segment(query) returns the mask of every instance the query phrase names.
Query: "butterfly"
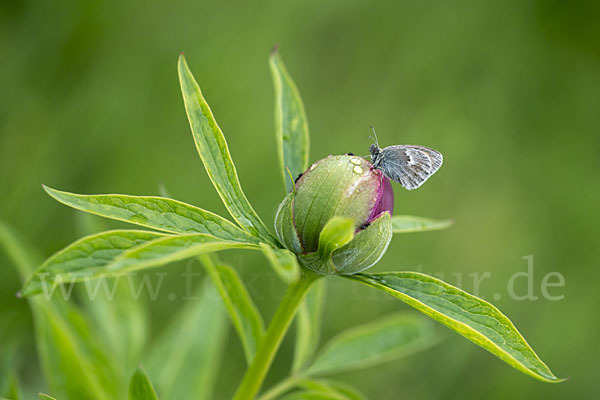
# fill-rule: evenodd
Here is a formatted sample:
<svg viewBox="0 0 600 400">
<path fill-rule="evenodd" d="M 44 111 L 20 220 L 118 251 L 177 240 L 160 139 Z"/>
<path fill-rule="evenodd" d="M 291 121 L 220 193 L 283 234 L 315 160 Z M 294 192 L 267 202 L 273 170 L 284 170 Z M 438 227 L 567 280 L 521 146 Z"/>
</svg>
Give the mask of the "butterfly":
<svg viewBox="0 0 600 400">
<path fill-rule="evenodd" d="M 385 176 L 394 181 L 400 183 L 405 189 L 412 190 L 418 188 L 432 176 L 441 166 L 443 162 L 443 157 L 441 153 L 437 151 L 423 146 L 411 145 L 395 145 L 386 147 L 382 149 L 377 143 L 370 146 L 369 150 L 371 154 L 371 161 L 374 167 L 382 171 Z"/>
</svg>

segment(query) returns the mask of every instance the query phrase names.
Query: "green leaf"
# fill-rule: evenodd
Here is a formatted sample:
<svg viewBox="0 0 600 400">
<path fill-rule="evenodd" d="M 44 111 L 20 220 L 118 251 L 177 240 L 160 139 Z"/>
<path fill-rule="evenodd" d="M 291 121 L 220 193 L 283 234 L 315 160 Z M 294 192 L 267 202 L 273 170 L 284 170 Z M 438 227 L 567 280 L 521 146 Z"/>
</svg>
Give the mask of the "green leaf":
<svg viewBox="0 0 600 400">
<path fill-rule="evenodd" d="M 329 259 L 334 251 L 348 243 L 353 239 L 355 228 L 353 219 L 336 216 L 330 219 L 325 225 L 320 233 L 319 240 L 318 252 L 321 258 L 325 260 Z"/>
<path fill-rule="evenodd" d="M 171 233 L 185 234 L 196 233 L 202 233 L 209 234 L 222 239 L 243 242 L 258 243 L 257 239 L 239 228 L 229 221 L 215 214 L 185 203 L 163 197 L 143 196 L 134 196 L 113 194 L 101 195 L 82 195 L 61 191 L 44 186 L 45 191 L 52 197 L 61 203 L 79 210 L 109 218 Z"/>
<path fill-rule="evenodd" d="M 268 230 L 251 205 L 242 190 L 235 166 L 230 155 L 225 138 L 214 117 L 204 97 L 187 64 L 183 55 L 179 57 L 178 69 L 180 82 L 186 111 L 198 153 L 213 184 L 224 204 L 234 219 L 246 230 L 257 237 L 274 245 L 278 245 L 277 241 Z"/>
<path fill-rule="evenodd" d="M 290 283 L 298 280 L 300 273 L 300 268 L 298 264 L 296 256 L 291 252 L 286 249 L 281 249 L 275 248 L 265 243 L 261 243 L 260 246 L 263 253 L 268 260 L 279 277 L 285 282 Z"/>
<path fill-rule="evenodd" d="M 282 175 L 287 192 L 291 191 L 293 184 L 287 174 L 287 168 L 294 178 L 304 172 L 308 168 L 309 152 L 309 133 L 308 124 L 302 100 L 295 84 L 285 68 L 276 47 L 271 54 L 270 64 L 275 92 L 275 114 L 276 134 L 280 164 Z"/>
<path fill-rule="evenodd" d="M 17 376 L 17 374 L 13 371 L 9 373 L 8 380 L 8 390 L 7 394 L 10 399 L 13 400 L 19 400 L 23 399 L 23 396 L 21 388 Z"/>
<path fill-rule="evenodd" d="M 78 399 L 113 399 L 119 397 L 122 381 L 113 373 L 114 366 L 92 329 L 79 309 L 60 299 L 46 300 L 38 297 L 28 299 L 33 316 L 37 349 L 45 379 L 50 389 L 60 397 Z M 6 248 L 8 256 L 15 264 L 21 275 L 25 276 L 39 264 L 35 251 L 8 226 L 0 221 L 0 245 Z"/>
<path fill-rule="evenodd" d="M 22 281 L 26 280 L 38 265 L 43 256 L 34 248 L 13 228 L 0 219 L 0 245 L 5 251 L 8 257 L 13 263 Z"/>
<path fill-rule="evenodd" d="M 401 313 L 378 320 L 358 327 L 352 328 L 340 334 L 329 341 L 313 363 L 306 371 L 306 375 L 313 376 L 366 367 L 399 358 L 424 349 L 437 342 L 432 327 L 426 319 L 412 314 Z"/>
<path fill-rule="evenodd" d="M 239 242 L 226 241 L 206 234 L 195 234 L 172 236 L 143 231 L 109 231 L 82 239 L 69 246 L 45 262 L 23 288 L 23 294 L 27 296 L 41 292 L 45 289 L 50 290 L 64 284 L 115 276 L 142 269 L 156 267 L 202 254 L 229 249 L 258 249 L 258 245 Z"/>
<path fill-rule="evenodd" d="M 317 391 L 328 393 L 340 396 L 348 400 L 366 400 L 366 397 L 355 388 L 345 383 L 331 380 L 316 380 L 307 379 L 300 381 L 298 385 L 306 390 Z"/>
<path fill-rule="evenodd" d="M 118 374 L 125 377 L 135 368 L 139 361 L 139 357 L 145 346 L 149 330 L 148 317 L 145 302 L 135 294 L 135 287 L 141 287 L 139 283 L 134 287 L 136 277 L 132 276 L 125 277 L 121 276 L 114 278 L 97 281 L 93 284 L 77 285 L 78 298 L 87 314 L 93 318 L 98 330 L 106 344 L 107 352 L 111 353 L 116 361 L 116 366 Z"/>
<path fill-rule="evenodd" d="M 397 215 L 392 217 L 392 227 L 393 233 L 405 233 L 420 232 L 445 229 L 452 225 L 453 221 L 449 220 L 437 220 L 413 216 L 403 215 Z"/>
<path fill-rule="evenodd" d="M 334 251 L 345 246 L 354 239 L 354 234 L 355 228 L 353 219 L 337 216 L 330 218 L 321 231 L 319 236 L 318 247 L 317 251 L 311 253 L 299 254 L 298 259 L 305 265 L 310 266 L 310 269 L 327 274 L 339 273 L 335 263 L 333 262 L 332 257 L 338 255 Z"/>
<path fill-rule="evenodd" d="M 279 205 L 278 210 L 276 214 L 275 229 L 278 236 L 285 248 L 297 254 L 305 252 L 300 240 L 296 228 L 294 213 L 295 203 L 295 192 L 290 192 Z"/>
<path fill-rule="evenodd" d="M 183 399 L 206 400 L 214 398 L 213 393 L 214 384 L 219 372 L 219 367 L 227 337 L 227 324 L 225 313 L 220 300 L 213 285 L 209 284 L 199 285 L 197 294 L 190 297 L 184 298 L 183 306 L 178 312 L 150 349 L 144 364 L 160 395 L 162 400 L 178 400 Z"/>
<path fill-rule="evenodd" d="M 230 249 L 259 249 L 258 245 L 246 243 L 227 241 L 204 234 L 192 234 L 188 235 L 182 235 L 165 237 L 156 239 L 131 249 L 118 256 L 112 263 L 103 268 L 96 270 L 88 271 L 90 277 L 98 277 L 108 275 L 120 274 L 146 268 L 156 267 L 177 261 L 207 253 Z"/>
<path fill-rule="evenodd" d="M 129 400 L 158 400 L 156 393 L 151 383 L 146 375 L 142 369 L 138 367 L 132 377 L 130 381 L 129 388 Z"/>
<path fill-rule="evenodd" d="M 512 322 L 490 303 L 471 295 L 464 291 L 435 278 L 415 272 L 391 272 L 378 274 L 357 274 L 346 278 L 358 281 L 385 292 L 401 300 L 460 334 L 476 344 L 484 348 L 518 370 L 535 378 L 547 382 L 561 382 L 540 359 L 515 327 Z"/>
<path fill-rule="evenodd" d="M 315 390 L 313 391 L 303 391 L 293 392 L 284 396 L 279 399 L 281 400 L 347 400 L 347 397 L 335 392 L 328 392 Z"/>
<path fill-rule="evenodd" d="M 230 318 L 234 326 L 237 331 L 243 346 L 246 357 L 247 363 L 250 364 L 255 354 L 259 343 L 264 333 L 264 324 L 261 316 L 239 276 L 235 270 L 229 266 L 221 263 L 214 255 L 209 254 L 200 256 L 200 259 L 212 279 L 214 284 L 218 290 L 225 305 L 229 313 Z"/>
<path fill-rule="evenodd" d="M 81 311 L 68 303 L 58 299 L 50 301 L 37 297 L 29 299 L 32 309 L 36 333 L 36 344 L 40 356 L 45 377 L 51 390 L 60 398 L 114 399 L 121 390 L 122 381 L 115 373 L 115 366 L 92 327 L 88 323 Z"/>
<path fill-rule="evenodd" d="M 296 316 L 296 334 L 294 356 L 292 368 L 293 373 L 300 371 L 306 364 L 312 356 L 318 346 L 321 328 L 321 322 L 326 292 L 325 280 L 319 280 L 314 283 L 300 307 Z"/>
<path fill-rule="evenodd" d="M 45 290 L 52 290 L 53 283 L 66 282 L 91 276 L 93 272 L 105 267 L 125 252 L 142 244 L 158 238 L 166 237 L 167 235 L 153 232 L 130 230 L 115 230 L 100 233 L 82 238 L 56 253 L 45 261 L 35 272 L 22 289 L 22 295 L 27 296 L 41 293 Z"/>
<path fill-rule="evenodd" d="M 45 394 L 41 393 L 39 393 L 39 399 L 42 400 L 56 400 L 55 398 Z"/>
</svg>

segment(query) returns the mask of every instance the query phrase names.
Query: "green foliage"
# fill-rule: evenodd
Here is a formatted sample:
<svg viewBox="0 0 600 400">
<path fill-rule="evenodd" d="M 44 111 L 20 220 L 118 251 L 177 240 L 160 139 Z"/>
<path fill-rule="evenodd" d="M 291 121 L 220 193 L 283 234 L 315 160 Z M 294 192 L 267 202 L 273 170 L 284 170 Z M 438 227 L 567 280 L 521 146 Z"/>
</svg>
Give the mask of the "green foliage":
<svg viewBox="0 0 600 400">
<path fill-rule="evenodd" d="M 132 377 L 130 381 L 129 388 L 129 400 L 159 400 L 152 385 L 148 378 L 142 369 L 138 367 Z"/>
<path fill-rule="evenodd" d="M 344 383 L 331 380 L 317 379 L 319 380 L 311 379 L 305 379 L 299 382 L 298 386 L 306 390 L 328 393 L 342 398 L 346 400 L 366 400 L 365 396 L 353 387 Z"/>
<path fill-rule="evenodd" d="M 22 294 L 27 296 L 49 291 L 48 285 L 52 286 L 56 282 L 70 282 L 70 280 L 83 279 L 87 277 L 108 275 L 109 271 L 106 267 L 119 257 L 128 251 L 152 240 L 167 236 L 162 234 L 144 231 L 114 230 L 100 233 L 85 237 L 73 243 L 49 258 L 36 270 L 34 275 L 29 279 L 23 288 Z M 106 269 L 105 274 L 101 272 Z"/>
<path fill-rule="evenodd" d="M 259 248 L 256 244 L 222 240 L 210 235 L 202 234 L 194 234 L 171 236 L 142 231 L 108 231 L 88 237 L 74 243 L 52 257 L 38 269 L 34 275 L 23 288 L 23 294 L 27 296 L 40 293 L 50 289 L 44 287 L 44 283 L 55 287 L 54 283 L 73 282 L 115 276 L 142 269 L 159 266 L 206 253 L 229 249 L 246 249 Z"/>
<path fill-rule="evenodd" d="M 390 316 L 359 327 L 353 328 L 339 335 L 326 344 L 313 363 L 305 370 L 305 375 L 312 376 L 332 373 L 345 370 L 368 367 L 383 362 L 393 360 L 426 348 L 437 342 L 431 326 L 427 321 L 412 314 L 403 313 Z"/>
<path fill-rule="evenodd" d="M 12 400 L 22 400 L 23 396 L 21 388 L 18 381 L 17 375 L 13 372 L 11 372 L 7 378 L 8 378 L 8 386 L 7 396 Z"/>
<path fill-rule="evenodd" d="M 256 239 L 227 220 L 215 214 L 173 199 L 147 196 L 111 195 L 83 195 L 60 191 L 44 186 L 45 191 L 52 197 L 62 203 L 76 209 L 104 217 L 135 224 L 145 227 L 170 233 L 183 234 L 199 233 L 208 234 L 226 240 L 245 242 L 258 243 Z"/>
<path fill-rule="evenodd" d="M 99 335 L 103 340 L 103 346 L 107 346 L 111 351 L 114 361 L 113 366 L 118 376 L 127 376 L 136 366 L 147 343 L 149 324 L 147 312 L 148 305 L 138 296 L 132 286 L 135 281 L 120 277 L 112 279 L 100 280 L 94 285 L 88 282 L 83 285 L 75 286 L 78 300 L 82 303 L 82 307 L 92 319 Z"/>
<path fill-rule="evenodd" d="M 404 215 L 397 215 L 392 217 L 392 227 L 393 233 L 410 233 L 444 229 L 449 227 L 453 224 L 451 220 L 437 220 L 426 218 Z"/>
<path fill-rule="evenodd" d="M 252 361 L 259 343 L 264 333 L 264 324 L 261 316 L 237 273 L 234 269 L 220 261 L 215 255 L 205 254 L 200 257 L 201 260 L 208 273 L 219 292 L 222 300 L 226 307 L 233 325 L 237 331 L 243 346 L 248 364 Z"/>
<path fill-rule="evenodd" d="M 318 390 L 312 391 L 300 391 L 291 393 L 281 398 L 281 400 L 346 400 L 346 397 L 334 392 L 329 392 Z"/>
<path fill-rule="evenodd" d="M 321 258 L 328 261 L 334 251 L 350 242 L 354 237 L 354 222 L 351 218 L 337 217 L 332 217 L 325 225 L 321 231 L 319 238 L 318 252 Z"/>
<path fill-rule="evenodd" d="M 358 232 L 354 219 L 335 214 L 347 205 L 335 202 L 331 219 L 322 209 L 330 202 L 330 194 L 318 184 L 314 189 L 321 199 L 317 203 L 308 195 L 299 206 L 291 192 L 281 203 L 275 227 L 282 244 L 268 230 L 244 194 L 223 134 L 182 55 L 177 66 L 185 107 L 198 153 L 218 194 L 238 226 L 211 212 L 169 198 L 119 195 L 80 195 L 44 187 L 47 193 L 60 202 L 89 213 L 161 231 L 113 230 L 87 236 L 66 247 L 42 263 L 8 226 L 0 223 L 0 240 L 23 280 L 29 277 L 22 290 L 31 307 L 39 356 L 48 386 L 61 399 L 118 399 L 127 391 L 127 372 L 142 359 L 162 399 L 212 399 L 224 350 L 227 331 L 225 309 L 240 338 L 249 366 L 233 398 L 252 399 L 256 396 L 297 310 L 295 353 L 290 375 L 260 397 L 268 400 L 298 388 L 284 399 L 364 399 L 356 389 L 338 382 L 315 379 L 322 375 L 375 365 L 426 349 L 438 340 L 428 321 L 410 314 L 393 315 L 347 331 L 330 340 L 317 355 L 325 292 L 322 276 L 304 267 L 327 273 L 344 273 L 346 278 L 360 282 L 394 296 L 474 342 L 522 372 L 546 382 L 561 382 L 537 356 L 511 322 L 492 305 L 428 275 L 410 272 L 394 272 L 379 274 L 351 274 L 375 264 L 386 250 L 391 234 L 443 229 L 452 223 L 419 217 L 383 215 Z M 97 302 L 83 298 L 78 304 L 51 296 L 55 292 L 69 299 L 73 286 L 66 289 L 63 284 L 84 281 L 89 294 L 89 279 L 117 277 L 125 273 L 163 265 L 198 256 L 210 278 L 183 305 L 157 338 L 145 347 L 147 323 L 141 306 L 131 301 L 132 292 L 112 281 L 119 300 L 115 306 L 106 290 Z M 308 165 L 308 125 L 299 93 L 276 52 L 270 57 L 276 96 L 276 124 L 281 170 L 301 174 Z M 211 253 L 229 249 L 261 250 L 288 288 L 265 332 L 262 317 L 236 271 Z M 315 251 L 307 254 L 296 230 L 295 207 L 312 209 L 311 228 L 328 221 L 309 242 Z M 138 368 L 129 382 L 129 399 L 157 399 L 156 393 L 144 372 Z M 338 178 L 326 168 L 323 180 L 331 180 L 339 194 L 346 195 L 347 186 L 336 186 Z M 356 179 L 345 155 L 340 157 L 352 179 Z M 370 192 L 356 195 L 372 203 Z M 293 182 L 286 180 L 288 191 Z M 352 266 L 340 271 L 338 266 Z"/>
<path fill-rule="evenodd" d="M 225 311 L 213 285 L 207 283 L 199 286 L 192 297 L 185 299 L 184 305 L 172 319 L 152 345 L 144 358 L 143 363 L 162 400 L 186 399 L 191 398 L 201 400 L 213 399 L 213 387 L 218 376 L 219 366 L 222 359 L 227 331 Z"/>
<path fill-rule="evenodd" d="M 318 345 L 320 336 L 323 310 L 326 294 L 326 280 L 319 280 L 313 285 L 299 309 L 296 318 L 296 334 L 294 356 L 292 367 L 292 373 L 295 373 L 302 369 L 312 356 Z"/>
<path fill-rule="evenodd" d="M 110 359 L 108 349 L 102 347 L 92 328 L 80 309 L 59 298 L 48 300 L 38 297 L 30 297 L 29 302 L 33 316 L 37 349 L 46 380 L 52 391 L 60 397 L 76 399 L 82 398 L 97 399 L 110 399 L 115 397 L 123 384 L 114 373 L 115 368 Z M 19 235 L 0 220 L 0 244 L 4 247 L 22 276 L 25 276 L 32 271 L 39 262 L 28 244 L 19 240 Z"/>
<path fill-rule="evenodd" d="M 186 110 L 198 153 L 214 186 L 231 215 L 242 227 L 255 236 L 272 244 L 277 244 L 277 240 L 272 235 L 256 213 L 243 192 L 238 178 L 235 166 L 231 158 L 225 138 L 202 94 L 200 89 L 187 65 L 185 58 L 181 54 L 178 66 L 180 82 Z"/>
<path fill-rule="evenodd" d="M 294 184 L 293 180 L 307 169 L 309 160 L 309 129 L 303 103 L 297 88 L 286 69 L 276 47 L 271 54 L 270 64 L 275 92 L 275 115 L 276 137 L 278 147 L 281 172 L 287 192 L 291 190 Z"/>
<path fill-rule="evenodd" d="M 471 341 L 487 350 L 518 370 L 544 382 L 561 382 L 539 358 L 508 318 L 501 313 L 497 308 L 487 302 L 435 278 L 415 272 L 391 272 L 376 274 L 359 274 L 347 277 L 383 291 L 399 299 L 460 334 Z"/>
<path fill-rule="evenodd" d="M 274 248 L 262 242 L 260 246 L 263 253 L 270 263 L 276 273 L 283 281 L 288 283 L 296 281 L 299 277 L 300 273 L 300 268 L 296 257 L 293 253 L 286 249 L 280 249 Z"/>
</svg>

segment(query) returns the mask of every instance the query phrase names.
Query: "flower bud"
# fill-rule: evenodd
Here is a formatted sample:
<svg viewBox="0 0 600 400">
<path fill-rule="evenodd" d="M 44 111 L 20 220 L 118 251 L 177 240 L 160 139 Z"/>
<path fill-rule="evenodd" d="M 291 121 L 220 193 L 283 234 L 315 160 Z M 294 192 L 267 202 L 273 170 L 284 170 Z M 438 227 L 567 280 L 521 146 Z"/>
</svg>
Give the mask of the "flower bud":
<svg viewBox="0 0 600 400">
<path fill-rule="evenodd" d="M 352 274 L 368 268 L 376 263 L 385 252 L 392 236 L 391 219 L 394 198 L 390 181 L 368 161 L 360 157 L 348 155 L 330 156 L 314 163 L 296 182 L 296 189 L 287 195 L 280 205 L 277 213 L 275 226 L 278 237 L 285 247 L 296 254 L 303 265 L 308 268 L 324 274 Z M 345 230 L 349 235 L 336 235 L 336 231 Z"/>
</svg>

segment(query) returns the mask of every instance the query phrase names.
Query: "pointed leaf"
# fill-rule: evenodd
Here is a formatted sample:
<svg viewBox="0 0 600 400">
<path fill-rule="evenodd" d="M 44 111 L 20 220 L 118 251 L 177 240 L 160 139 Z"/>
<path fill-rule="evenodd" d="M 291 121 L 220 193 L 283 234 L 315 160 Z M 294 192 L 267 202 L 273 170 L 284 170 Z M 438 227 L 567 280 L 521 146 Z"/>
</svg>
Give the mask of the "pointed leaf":
<svg viewBox="0 0 600 400">
<path fill-rule="evenodd" d="M 56 400 L 55 398 L 45 394 L 41 393 L 39 393 L 39 399 L 42 400 Z"/>
<path fill-rule="evenodd" d="M 286 249 L 282 249 L 274 248 L 265 243 L 261 243 L 260 246 L 263 253 L 270 263 L 277 275 L 285 282 L 290 283 L 296 281 L 300 275 L 300 268 L 298 264 L 296 256 L 293 253 Z"/>
<path fill-rule="evenodd" d="M 61 191 L 44 186 L 44 190 L 52 197 L 62 203 L 76 209 L 105 217 L 171 233 L 189 234 L 194 233 L 203 233 L 227 240 L 256 243 L 258 242 L 256 238 L 242 230 L 229 221 L 215 214 L 185 203 L 167 198 L 150 196 L 134 196 L 113 194 L 101 195 L 82 195 Z"/>
<path fill-rule="evenodd" d="M 357 274 L 346 278 L 358 281 L 385 292 L 401 300 L 460 334 L 476 344 L 484 348 L 518 370 L 535 378 L 547 382 L 561 382 L 540 359 L 515 327 L 512 322 L 495 307 L 489 303 L 442 281 L 424 274 L 413 272 L 391 272 L 378 274 Z"/>
<path fill-rule="evenodd" d="M 308 391 L 301 391 L 293 392 L 284 396 L 279 399 L 281 400 L 348 400 L 347 397 L 335 392 L 328 392 L 316 390 L 310 390 Z"/>
<path fill-rule="evenodd" d="M 122 388 L 123 383 L 115 373 L 115 365 L 93 329 L 84 317 L 82 311 L 59 299 L 49 301 L 39 297 L 29 299 L 32 309 L 36 333 L 36 344 L 40 356 L 45 377 L 51 390 L 60 398 L 114 399 Z"/>
<path fill-rule="evenodd" d="M 54 256 L 37 271 L 23 289 L 23 295 L 28 295 L 40 293 L 46 289 L 51 290 L 58 285 L 115 276 L 138 270 L 156 267 L 202 254 L 229 249 L 258 249 L 257 245 L 238 242 L 225 241 L 206 234 L 195 234 L 174 236 L 157 234 L 151 232 L 137 231 L 135 235 L 156 235 L 154 240 L 145 240 L 152 237 L 144 237 L 140 240 L 136 237 L 132 238 L 129 231 L 110 231 L 80 240 L 57 254 L 57 267 L 54 266 Z M 104 239 L 115 233 L 119 234 L 116 242 L 111 236 L 108 241 L 99 239 Z M 74 263 L 70 259 L 82 257 Z M 79 253 L 82 246 L 85 250 L 83 254 Z M 82 266 L 84 260 L 89 263 Z"/>
<path fill-rule="evenodd" d="M 111 278 L 76 286 L 78 299 L 88 315 L 93 318 L 99 332 L 105 341 L 107 352 L 111 353 L 115 359 L 119 375 L 128 376 L 131 370 L 134 370 L 139 361 L 139 357 L 145 347 L 149 330 L 149 324 L 147 312 L 147 304 L 135 294 L 135 287 L 142 287 L 139 283 L 135 286 L 134 276 L 121 277 Z"/>
<path fill-rule="evenodd" d="M 227 328 L 225 312 L 219 297 L 210 282 L 205 282 L 193 297 L 184 299 L 183 308 L 181 308 L 149 351 L 147 359 L 144 364 L 161 397 L 161 400 L 177 400 L 184 399 L 205 400 L 214 399 L 213 392 L 214 384 L 219 372 L 219 367 L 227 337 Z"/>
<path fill-rule="evenodd" d="M 258 249 L 259 245 L 237 242 L 227 241 L 204 234 L 192 234 L 186 235 L 171 236 L 155 239 L 125 252 L 119 256 L 110 264 L 103 268 L 96 270 L 88 271 L 92 277 L 97 277 L 106 275 L 119 274 L 141 269 L 156 267 L 177 261 L 197 256 L 208 253 L 229 249 Z"/>
<path fill-rule="evenodd" d="M 142 287 L 139 283 L 135 286 L 137 278 L 133 275 L 126 278 L 122 277 L 110 278 L 75 286 L 77 297 L 82 307 L 93 319 L 101 337 L 104 339 L 107 352 L 114 355 L 118 376 L 128 377 L 131 371 L 136 369 L 141 351 L 145 348 L 149 330 L 147 307 L 143 297 L 138 296 L 135 287 Z M 80 222 L 78 231 L 80 235 L 90 235 L 100 233 L 108 229 L 105 220 L 95 215 L 87 213 L 76 213 L 77 218 Z"/>
<path fill-rule="evenodd" d="M 132 377 L 130 381 L 129 388 L 129 400 L 159 400 L 154 389 L 148 378 L 142 369 L 138 367 Z"/>
<path fill-rule="evenodd" d="M 300 307 L 296 316 L 296 334 L 294 356 L 292 368 L 292 372 L 299 372 L 313 355 L 319 343 L 322 315 L 324 307 L 326 284 L 326 280 L 318 280 L 311 288 Z"/>
<path fill-rule="evenodd" d="M 325 379 L 317 380 L 306 379 L 299 382 L 299 386 L 306 390 L 319 391 L 341 396 L 347 400 L 366 400 L 366 397 L 355 388 L 347 384 L 331 380 L 323 380 Z"/>
<path fill-rule="evenodd" d="M 264 324 L 261 316 L 239 276 L 235 270 L 229 266 L 221 262 L 213 254 L 200 255 L 200 259 L 213 281 L 221 296 L 221 298 L 229 313 L 230 318 L 234 326 L 237 331 L 243 346 L 246 357 L 247 363 L 250 364 L 255 354 L 259 343 L 264 333 Z"/>
<path fill-rule="evenodd" d="M 388 317 L 357 327 L 349 329 L 330 340 L 324 347 L 312 365 L 308 367 L 306 374 L 311 376 L 331 373 L 346 370 L 361 368 L 396 359 L 427 348 L 436 342 L 433 329 L 428 320 L 412 314 L 402 313 Z"/>
<path fill-rule="evenodd" d="M 126 251 L 147 242 L 167 235 L 153 232 L 130 230 L 115 230 L 100 233 L 82 238 L 56 253 L 45 261 L 35 272 L 33 276 L 29 279 L 22 290 L 24 296 L 42 293 L 44 289 L 51 290 L 52 285 L 59 279 L 68 282 L 72 279 L 82 279 L 92 275 L 92 272 L 107 266 Z"/>
<path fill-rule="evenodd" d="M 63 398 L 112 399 L 118 397 L 122 382 L 113 374 L 114 366 L 95 335 L 95 331 L 90 327 L 79 309 L 60 299 L 53 298 L 49 300 L 37 297 L 28 299 L 33 316 L 37 349 L 45 379 L 52 392 Z M 16 264 L 21 276 L 26 276 L 39 262 L 35 256 L 35 251 L 8 226 L 0 221 L 0 246 L 4 246 L 10 259 Z"/>
<path fill-rule="evenodd" d="M 231 158 L 225 138 L 214 117 L 211 110 L 203 96 L 199 87 L 186 63 L 185 58 L 181 54 L 178 65 L 179 77 L 186 111 L 198 153 L 213 184 L 227 209 L 240 226 L 252 234 L 274 245 L 278 243 L 266 227 L 249 202 L 242 190 L 234 164 Z"/>
<path fill-rule="evenodd" d="M 280 164 L 282 175 L 287 192 L 292 189 L 294 183 L 290 179 L 287 172 L 288 168 L 293 177 L 297 177 L 307 169 L 309 157 L 309 135 L 308 124 L 302 100 L 295 84 L 285 68 L 276 47 L 270 56 L 270 64 L 275 91 L 275 116 L 276 134 Z"/>
<path fill-rule="evenodd" d="M 10 374 L 9 372 L 8 381 L 8 390 L 7 394 L 10 399 L 13 400 L 22 400 L 23 398 L 21 387 L 18 380 L 17 375 L 13 370 Z"/>
<path fill-rule="evenodd" d="M 403 215 L 397 215 L 392 217 L 392 227 L 393 233 L 405 233 L 420 232 L 445 229 L 451 226 L 453 222 L 450 220 L 437 220 L 413 216 Z"/>
<path fill-rule="evenodd" d="M 319 238 L 318 252 L 322 259 L 329 259 L 334 251 L 348 243 L 353 239 L 355 228 L 353 219 L 335 216 L 327 222 L 321 231 Z"/>
</svg>

